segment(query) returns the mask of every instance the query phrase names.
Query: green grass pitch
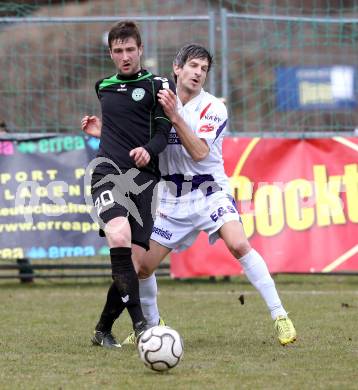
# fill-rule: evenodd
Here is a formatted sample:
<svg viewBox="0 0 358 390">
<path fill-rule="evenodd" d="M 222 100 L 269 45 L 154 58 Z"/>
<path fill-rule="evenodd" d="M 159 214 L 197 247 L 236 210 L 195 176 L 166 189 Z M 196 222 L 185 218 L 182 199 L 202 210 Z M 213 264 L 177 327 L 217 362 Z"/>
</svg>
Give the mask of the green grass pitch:
<svg viewBox="0 0 358 390">
<path fill-rule="evenodd" d="M 183 336 L 185 351 L 183 361 L 173 370 L 163 374 L 152 372 L 143 365 L 133 347 L 124 347 L 120 350 L 108 351 L 91 345 L 90 337 L 103 305 L 109 280 L 79 280 L 62 281 L 38 280 L 29 286 L 15 281 L 0 282 L 1 325 L 0 350 L 0 386 L 1 390 L 30 389 L 191 389 L 358 389 L 358 276 L 290 276 L 278 275 L 275 280 L 282 299 L 297 329 L 298 339 L 294 345 L 282 348 L 277 341 L 270 316 L 260 296 L 243 278 L 236 278 L 229 282 L 210 283 L 206 280 L 194 281 L 175 281 L 159 277 L 159 302 L 164 319 Z M 114 334 L 122 341 L 130 329 L 129 318 L 126 312 L 115 325 Z M 238 298 L 244 294 L 244 305 Z"/>
</svg>

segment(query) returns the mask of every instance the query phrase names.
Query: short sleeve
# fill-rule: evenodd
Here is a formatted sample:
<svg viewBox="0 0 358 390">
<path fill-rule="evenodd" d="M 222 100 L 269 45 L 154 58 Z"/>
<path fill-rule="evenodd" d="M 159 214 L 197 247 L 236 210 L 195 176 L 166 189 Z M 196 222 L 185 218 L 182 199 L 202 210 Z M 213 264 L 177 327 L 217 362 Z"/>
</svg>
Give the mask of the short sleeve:
<svg viewBox="0 0 358 390">
<path fill-rule="evenodd" d="M 225 106 L 222 102 L 215 98 L 208 101 L 202 106 L 199 116 L 199 120 L 195 132 L 198 137 L 204 139 L 213 143 L 222 135 L 226 128 L 227 120 L 227 110 Z"/>
</svg>

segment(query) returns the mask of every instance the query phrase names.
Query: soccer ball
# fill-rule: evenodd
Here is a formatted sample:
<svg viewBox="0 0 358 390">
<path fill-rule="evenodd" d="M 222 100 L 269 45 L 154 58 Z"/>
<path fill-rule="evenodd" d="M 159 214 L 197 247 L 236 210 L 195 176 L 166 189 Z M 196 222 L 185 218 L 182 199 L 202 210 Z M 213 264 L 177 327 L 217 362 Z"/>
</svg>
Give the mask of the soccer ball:
<svg viewBox="0 0 358 390">
<path fill-rule="evenodd" d="M 140 338 L 138 344 L 138 351 L 141 359 L 147 367 L 155 371 L 165 371 L 177 366 L 183 356 L 183 340 L 177 331 L 167 326 L 156 326 L 146 330 Z"/>
</svg>

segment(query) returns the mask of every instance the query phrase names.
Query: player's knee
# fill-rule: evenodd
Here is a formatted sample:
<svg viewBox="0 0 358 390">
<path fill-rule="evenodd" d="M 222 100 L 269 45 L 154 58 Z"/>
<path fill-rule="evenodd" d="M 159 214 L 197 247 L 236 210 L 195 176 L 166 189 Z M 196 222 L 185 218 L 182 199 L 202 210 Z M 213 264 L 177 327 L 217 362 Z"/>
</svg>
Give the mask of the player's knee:
<svg viewBox="0 0 358 390">
<path fill-rule="evenodd" d="M 126 247 L 130 246 L 130 241 L 126 236 L 122 235 L 114 235 L 110 237 L 107 236 L 108 242 L 109 240 L 110 247 Z"/>
<path fill-rule="evenodd" d="M 108 243 L 111 248 L 120 247 L 131 247 L 131 231 L 129 225 L 124 221 L 122 217 L 118 218 L 115 218 L 109 221 L 106 225 L 104 230 Z"/>
<path fill-rule="evenodd" d="M 248 241 L 246 240 L 244 241 L 236 241 L 228 244 L 228 248 L 232 254 L 235 258 L 239 259 L 245 255 L 250 251 L 251 247 Z"/>
<path fill-rule="evenodd" d="M 153 273 L 155 271 L 155 267 L 153 270 L 153 267 L 147 263 L 143 262 L 139 262 L 141 263 L 137 264 L 137 273 L 139 278 L 142 279 L 146 279 L 150 277 Z"/>
<path fill-rule="evenodd" d="M 150 277 L 156 270 L 159 266 L 161 261 L 162 260 L 160 256 L 150 255 L 150 252 L 147 252 L 147 255 L 141 256 L 140 255 L 137 259 L 136 257 L 135 265 L 138 276 L 141 279 L 146 279 Z"/>
</svg>

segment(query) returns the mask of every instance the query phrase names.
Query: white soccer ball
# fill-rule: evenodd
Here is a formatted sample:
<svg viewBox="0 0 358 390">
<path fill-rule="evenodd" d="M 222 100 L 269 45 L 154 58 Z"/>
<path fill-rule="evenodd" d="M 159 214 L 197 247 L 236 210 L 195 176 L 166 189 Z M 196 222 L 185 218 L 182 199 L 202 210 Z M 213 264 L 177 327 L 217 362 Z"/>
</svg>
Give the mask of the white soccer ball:
<svg viewBox="0 0 358 390">
<path fill-rule="evenodd" d="M 156 326 L 146 330 L 140 338 L 138 344 L 138 351 L 141 359 L 147 367 L 155 371 L 165 371 L 177 366 L 183 356 L 183 340 L 177 331 L 167 326 Z"/>
</svg>

